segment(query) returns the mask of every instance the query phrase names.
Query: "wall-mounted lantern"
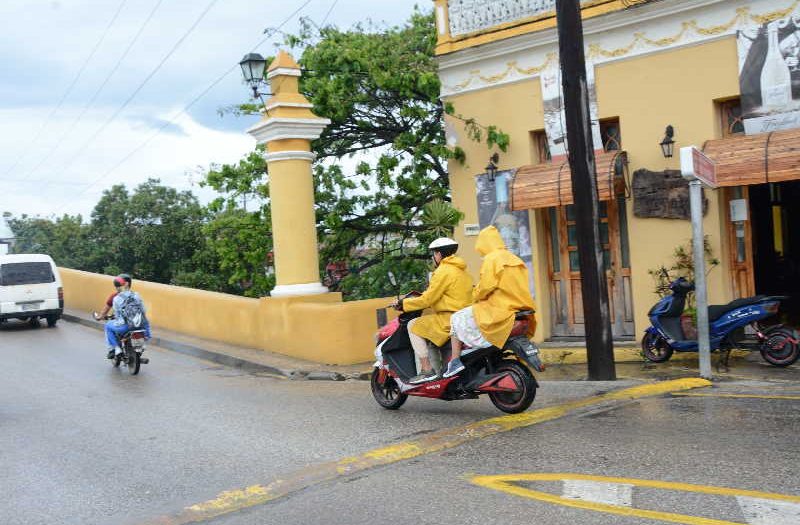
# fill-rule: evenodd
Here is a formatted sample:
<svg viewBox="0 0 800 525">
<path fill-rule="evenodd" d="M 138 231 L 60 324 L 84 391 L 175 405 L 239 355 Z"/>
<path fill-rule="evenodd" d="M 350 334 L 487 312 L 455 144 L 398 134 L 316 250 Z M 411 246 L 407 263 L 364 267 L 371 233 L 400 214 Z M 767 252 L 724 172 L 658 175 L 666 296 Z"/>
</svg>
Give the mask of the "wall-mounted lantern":
<svg viewBox="0 0 800 525">
<path fill-rule="evenodd" d="M 488 163 L 485 169 L 490 181 L 494 182 L 497 171 L 497 165 L 495 164 L 499 162 L 499 154 L 495 152 L 490 158 Z"/>
<path fill-rule="evenodd" d="M 672 125 L 668 125 L 665 130 L 665 135 L 660 144 L 664 158 L 673 158 L 675 140 L 673 140 L 674 134 L 674 129 Z"/>
</svg>

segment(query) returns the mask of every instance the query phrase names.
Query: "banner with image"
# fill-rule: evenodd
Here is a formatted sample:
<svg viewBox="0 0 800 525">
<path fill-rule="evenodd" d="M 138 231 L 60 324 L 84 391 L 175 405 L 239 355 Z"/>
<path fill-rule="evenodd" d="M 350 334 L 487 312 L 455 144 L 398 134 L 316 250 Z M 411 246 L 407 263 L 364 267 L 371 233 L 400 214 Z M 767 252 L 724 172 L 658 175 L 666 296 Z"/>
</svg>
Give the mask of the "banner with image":
<svg viewBox="0 0 800 525">
<path fill-rule="evenodd" d="M 476 175 L 476 193 L 478 209 L 479 225 L 482 230 L 485 226 L 493 225 L 498 228 L 508 249 L 523 260 L 528 268 L 529 276 L 529 285 L 532 296 L 536 298 L 530 229 L 529 214 L 527 210 L 519 211 L 511 211 L 509 203 L 509 189 L 514 177 L 515 169 L 505 171 L 498 171 L 493 182 L 486 174 Z"/>
<path fill-rule="evenodd" d="M 738 31 L 737 37 L 739 60 L 739 74 L 743 122 L 746 134 L 755 134 L 800 127 L 800 12 L 791 17 L 777 20 L 752 28 Z"/>
<path fill-rule="evenodd" d="M 561 71 L 559 67 L 553 67 L 543 72 L 540 78 L 543 101 L 545 129 L 552 159 L 555 162 L 562 160 L 566 160 L 568 151 L 564 100 L 561 77 Z M 587 62 L 586 67 L 589 96 L 593 144 L 595 152 L 604 150 L 600 131 L 594 73 L 594 66 Z"/>
</svg>

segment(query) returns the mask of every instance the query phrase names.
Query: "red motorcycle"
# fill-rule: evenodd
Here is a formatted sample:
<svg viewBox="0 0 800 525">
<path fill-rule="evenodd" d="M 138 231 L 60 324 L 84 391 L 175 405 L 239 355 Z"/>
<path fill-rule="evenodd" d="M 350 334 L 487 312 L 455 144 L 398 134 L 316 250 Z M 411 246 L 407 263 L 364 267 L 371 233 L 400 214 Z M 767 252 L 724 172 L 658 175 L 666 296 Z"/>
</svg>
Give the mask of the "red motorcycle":
<svg viewBox="0 0 800 525">
<path fill-rule="evenodd" d="M 518 311 L 512 331 L 503 348 L 493 347 L 481 349 L 463 348 L 461 359 L 465 369 L 455 375 L 447 378 L 441 378 L 441 369 L 437 370 L 440 378 L 419 384 L 407 383 L 416 373 L 415 355 L 409 339 L 407 325 L 410 320 L 420 316 L 422 311 L 404 313 L 380 329 L 376 337 L 377 347 L 375 351 L 376 360 L 371 378 L 371 390 L 376 401 L 384 408 L 394 410 L 401 407 L 409 395 L 446 400 L 476 399 L 480 394 L 488 394 L 491 401 L 500 410 L 507 413 L 517 413 L 525 411 L 533 402 L 539 385 L 531 370 L 544 371 L 537 348 L 526 336 L 531 311 Z M 436 349 L 441 353 L 442 363 L 448 363 L 451 353 L 450 342 Z"/>
</svg>

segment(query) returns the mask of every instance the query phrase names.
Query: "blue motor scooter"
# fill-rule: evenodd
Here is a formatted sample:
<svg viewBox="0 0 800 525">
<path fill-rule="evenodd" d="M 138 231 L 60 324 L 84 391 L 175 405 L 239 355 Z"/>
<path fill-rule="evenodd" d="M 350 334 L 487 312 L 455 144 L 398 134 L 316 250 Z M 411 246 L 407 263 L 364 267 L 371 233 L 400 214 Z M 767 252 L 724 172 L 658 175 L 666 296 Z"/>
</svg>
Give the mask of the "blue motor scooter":
<svg viewBox="0 0 800 525">
<path fill-rule="evenodd" d="M 777 314 L 780 304 L 787 297 L 758 295 L 753 297 L 738 299 L 724 305 L 713 305 L 708 307 L 710 350 L 758 350 L 767 362 L 778 367 L 786 367 L 796 362 L 800 353 L 799 337 L 796 331 L 779 324 L 764 327 L 760 322 Z M 652 362 L 666 362 L 674 352 L 698 352 L 698 343 L 696 339 L 686 339 L 681 322 L 681 315 L 684 310 L 687 295 L 694 290 L 694 284 L 681 277 L 669 284 L 671 294 L 664 297 L 647 312 L 652 325 L 646 329 L 642 342 L 643 357 Z M 748 324 L 753 328 L 753 334 L 745 334 L 745 328 Z"/>
</svg>

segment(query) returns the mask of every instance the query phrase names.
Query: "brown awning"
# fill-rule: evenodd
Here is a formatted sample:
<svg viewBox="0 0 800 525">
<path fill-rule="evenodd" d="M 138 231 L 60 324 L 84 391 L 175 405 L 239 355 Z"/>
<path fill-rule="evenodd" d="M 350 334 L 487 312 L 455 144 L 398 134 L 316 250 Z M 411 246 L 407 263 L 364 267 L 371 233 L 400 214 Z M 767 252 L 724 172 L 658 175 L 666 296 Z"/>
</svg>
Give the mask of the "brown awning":
<svg viewBox="0 0 800 525">
<path fill-rule="evenodd" d="M 512 186 L 511 203 L 512 210 L 520 210 L 567 205 L 573 203 L 571 173 L 568 160 L 562 162 L 523 166 L 517 170 Z M 595 159 L 598 193 L 601 201 L 609 200 L 614 196 L 615 176 L 619 157 L 624 161 L 625 151 L 611 151 L 597 154 Z"/>
<path fill-rule="evenodd" d="M 704 153 L 717 163 L 717 180 L 719 186 L 739 186 L 800 179 L 800 128 L 757 135 L 743 136 L 707 141 L 704 146 Z"/>
</svg>

